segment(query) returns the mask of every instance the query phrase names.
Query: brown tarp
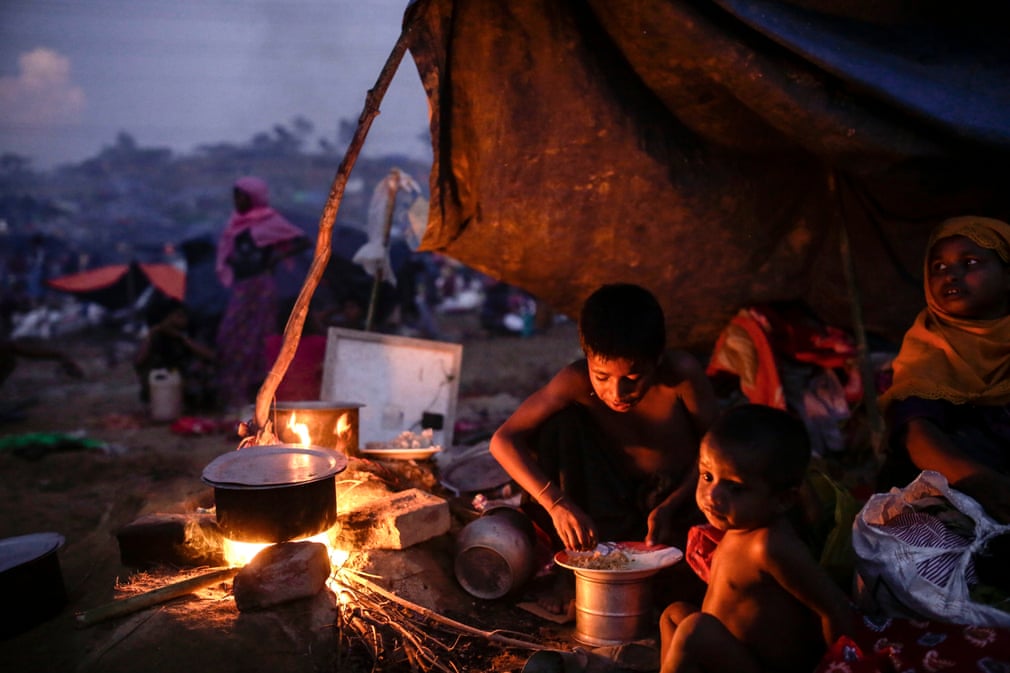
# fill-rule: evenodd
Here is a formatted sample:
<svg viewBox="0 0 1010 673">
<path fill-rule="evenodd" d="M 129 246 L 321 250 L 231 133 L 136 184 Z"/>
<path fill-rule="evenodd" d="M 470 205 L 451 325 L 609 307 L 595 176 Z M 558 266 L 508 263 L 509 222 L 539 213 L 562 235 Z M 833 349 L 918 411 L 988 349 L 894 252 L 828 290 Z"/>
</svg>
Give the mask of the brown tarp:
<svg viewBox="0 0 1010 673">
<path fill-rule="evenodd" d="M 586 295 L 603 282 L 635 281 L 654 289 L 668 311 L 671 344 L 707 349 L 737 308 L 755 302 L 802 299 L 830 324 L 853 325 L 841 251 L 841 226 L 848 233 L 867 330 L 897 340 L 923 303 L 920 266 L 925 235 L 943 217 L 970 213 L 1006 218 L 1010 215 L 1010 98 L 1008 45 L 995 3 L 814 0 L 771 1 L 585 0 L 417 0 L 407 10 L 408 44 L 429 98 L 433 149 L 430 220 L 423 244 L 536 295 L 563 313 L 574 316 Z"/>
</svg>

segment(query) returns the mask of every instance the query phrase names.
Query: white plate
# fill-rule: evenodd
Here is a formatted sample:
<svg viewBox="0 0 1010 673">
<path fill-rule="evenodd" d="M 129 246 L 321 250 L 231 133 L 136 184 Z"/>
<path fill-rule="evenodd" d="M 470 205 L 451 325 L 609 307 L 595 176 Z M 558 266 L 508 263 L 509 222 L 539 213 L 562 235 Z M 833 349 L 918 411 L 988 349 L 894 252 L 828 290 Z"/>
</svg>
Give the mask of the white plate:
<svg viewBox="0 0 1010 673">
<path fill-rule="evenodd" d="M 366 448 L 360 449 L 361 454 L 368 457 L 378 459 L 403 460 L 420 460 L 427 459 L 441 451 L 441 447 L 411 448 L 379 448 L 366 446 Z"/>
<path fill-rule="evenodd" d="M 647 577 L 666 567 L 672 566 L 683 558 L 683 553 L 678 548 L 662 545 L 649 546 L 642 542 L 609 542 L 598 544 L 595 550 L 584 552 L 565 550 L 555 553 L 554 560 L 557 565 L 574 571 L 577 575 L 605 581 L 618 579 L 627 580 Z M 606 553 L 616 550 L 624 552 L 628 558 L 628 562 L 616 569 L 598 569 L 581 567 L 572 563 L 578 555 L 588 555 L 595 552 Z"/>
</svg>

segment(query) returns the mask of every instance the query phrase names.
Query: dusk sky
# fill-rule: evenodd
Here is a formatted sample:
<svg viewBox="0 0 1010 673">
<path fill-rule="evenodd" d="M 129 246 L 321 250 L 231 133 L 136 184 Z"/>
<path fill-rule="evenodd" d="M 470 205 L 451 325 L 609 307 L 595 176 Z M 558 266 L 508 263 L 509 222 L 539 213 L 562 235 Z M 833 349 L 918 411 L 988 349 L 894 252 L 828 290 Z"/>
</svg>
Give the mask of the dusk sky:
<svg viewBox="0 0 1010 673">
<path fill-rule="evenodd" d="M 83 160 L 112 144 L 120 130 L 131 134 L 141 147 L 168 147 L 177 152 L 189 152 L 199 145 L 223 142 L 245 143 L 256 133 L 269 132 L 276 123 L 289 124 L 298 115 L 313 121 L 316 134 L 335 140 L 340 119 L 355 121 L 398 36 L 407 0 L 56 0 L 3 0 L 0 4 L 0 154 L 14 153 L 30 157 L 36 169 Z M 406 54 L 369 133 L 363 154 L 401 153 L 417 157 L 430 156 L 430 146 L 421 137 L 427 129 L 427 103 L 410 53 Z"/>
</svg>

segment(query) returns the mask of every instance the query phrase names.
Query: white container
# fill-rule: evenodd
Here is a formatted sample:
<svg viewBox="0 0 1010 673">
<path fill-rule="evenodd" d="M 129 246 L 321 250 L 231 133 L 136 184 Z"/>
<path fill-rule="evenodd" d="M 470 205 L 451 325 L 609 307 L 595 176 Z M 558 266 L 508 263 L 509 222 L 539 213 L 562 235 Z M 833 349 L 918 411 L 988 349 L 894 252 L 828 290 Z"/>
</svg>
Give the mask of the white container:
<svg viewBox="0 0 1010 673">
<path fill-rule="evenodd" d="M 149 377 L 150 403 L 150 418 L 155 421 L 173 421 L 181 416 L 183 400 L 182 389 L 182 382 L 180 374 L 176 370 L 156 369 L 150 372 Z"/>
</svg>

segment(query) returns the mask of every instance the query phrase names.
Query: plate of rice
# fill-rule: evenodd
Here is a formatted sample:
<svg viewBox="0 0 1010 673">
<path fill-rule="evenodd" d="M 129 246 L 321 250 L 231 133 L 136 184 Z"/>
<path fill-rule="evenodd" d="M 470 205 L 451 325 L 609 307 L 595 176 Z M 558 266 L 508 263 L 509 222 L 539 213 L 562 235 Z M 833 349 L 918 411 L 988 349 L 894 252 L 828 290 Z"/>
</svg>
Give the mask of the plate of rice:
<svg viewBox="0 0 1010 673">
<path fill-rule="evenodd" d="M 555 564 L 589 577 L 598 576 L 611 578 L 619 576 L 629 579 L 648 576 L 680 561 L 683 557 L 683 552 L 675 547 L 663 545 L 648 545 L 643 542 L 605 542 L 597 545 L 594 549 L 585 551 L 563 550 L 556 553 L 554 557 Z"/>
</svg>

